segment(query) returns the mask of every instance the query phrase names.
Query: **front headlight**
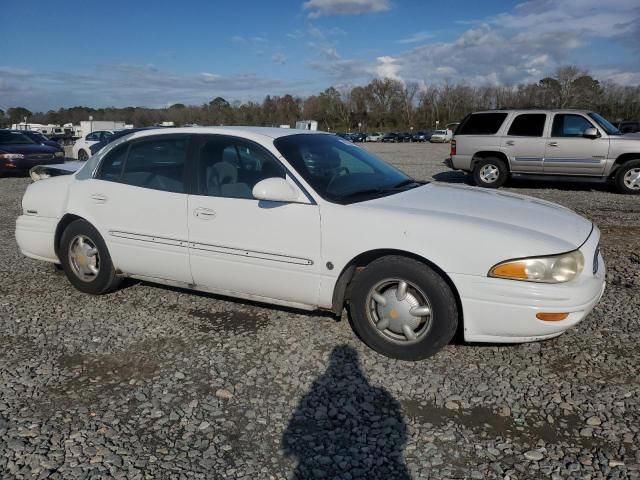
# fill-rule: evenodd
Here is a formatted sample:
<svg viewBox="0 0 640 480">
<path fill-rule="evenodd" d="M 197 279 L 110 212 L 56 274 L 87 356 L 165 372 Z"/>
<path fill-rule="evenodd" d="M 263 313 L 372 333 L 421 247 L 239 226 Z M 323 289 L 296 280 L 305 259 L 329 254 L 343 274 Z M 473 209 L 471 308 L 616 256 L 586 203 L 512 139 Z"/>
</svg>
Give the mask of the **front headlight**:
<svg viewBox="0 0 640 480">
<path fill-rule="evenodd" d="M 19 160 L 24 159 L 24 155 L 22 154 L 8 153 L 1 153 L 0 155 L 0 159 L 9 160 Z"/>
<path fill-rule="evenodd" d="M 55 152 L 54 156 L 60 158 L 60 157 L 64 157 L 64 152 L 58 151 L 59 152 Z"/>
<path fill-rule="evenodd" d="M 577 277 L 582 272 L 584 265 L 584 258 L 581 252 L 577 250 L 565 254 L 543 257 L 528 258 L 505 261 L 494 266 L 489 272 L 489 277 L 544 283 L 562 283 L 570 281 Z"/>
</svg>

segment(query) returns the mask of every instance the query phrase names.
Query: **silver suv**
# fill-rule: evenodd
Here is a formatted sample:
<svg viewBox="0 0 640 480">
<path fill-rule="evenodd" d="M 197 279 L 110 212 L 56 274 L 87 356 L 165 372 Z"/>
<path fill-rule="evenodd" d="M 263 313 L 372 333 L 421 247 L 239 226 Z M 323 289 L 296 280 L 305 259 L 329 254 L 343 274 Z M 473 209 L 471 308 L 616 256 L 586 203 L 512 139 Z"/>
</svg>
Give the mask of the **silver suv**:
<svg viewBox="0 0 640 480">
<path fill-rule="evenodd" d="M 451 157 L 444 163 L 453 169 L 472 173 L 476 184 L 483 187 L 494 188 L 500 187 L 511 177 L 534 178 L 554 176 L 568 179 L 589 178 L 613 182 L 619 192 L 640 195 L 640 138 L 622 135 L 613 125 L 597 113 L 577 110 L 494 110 L 469 114 L 459 125 L 451 142 Z"/>
</svg>

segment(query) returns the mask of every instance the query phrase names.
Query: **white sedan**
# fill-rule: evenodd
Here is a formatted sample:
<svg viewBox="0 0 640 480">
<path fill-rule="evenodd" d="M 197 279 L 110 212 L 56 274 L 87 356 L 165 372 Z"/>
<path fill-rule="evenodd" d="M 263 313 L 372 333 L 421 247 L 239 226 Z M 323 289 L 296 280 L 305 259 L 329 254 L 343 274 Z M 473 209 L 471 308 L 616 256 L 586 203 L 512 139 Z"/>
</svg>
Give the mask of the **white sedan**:
<svg viewBox="0 0 640 480">
<path fill-rule="evenodd" d="M 91 155 L 90 146 L 108 139 L 114 132 L 110 130 L 105 130 L 103 131 L 96 131 L 86 134 L 75 142 L 72 148 L 72 157 L 81 161 L 86 161 Z"/>
<path fill-rule="evenodd" d="M 325 309 L 339 315 L 347 305 L 355 331 L 370 347 L 393 358 L 416 360 L 436 353 L 460 330 L 468 342 L 523 342 L 554 337 L 583 320 L 602 296 L 606 271 L 598 249 L 600 234 L 596 225 L 562 206 L 518 195 L 436 183 L 421 184 L 361 148 L 332 134 L 280 129 L 230 127 L 226 128 L 191 128 L 142 131 L 118 139 L 90 159 L 76 174 L 49 178 L 30 184 L 23 198 L 23 214 L 17 219 L 16 236 L 20 250 L 28 257 L 61 264 L 70 282 L 83 293 L 102 294 L 114 290 L 123 276 L 308 310 Z"/>
</svg>

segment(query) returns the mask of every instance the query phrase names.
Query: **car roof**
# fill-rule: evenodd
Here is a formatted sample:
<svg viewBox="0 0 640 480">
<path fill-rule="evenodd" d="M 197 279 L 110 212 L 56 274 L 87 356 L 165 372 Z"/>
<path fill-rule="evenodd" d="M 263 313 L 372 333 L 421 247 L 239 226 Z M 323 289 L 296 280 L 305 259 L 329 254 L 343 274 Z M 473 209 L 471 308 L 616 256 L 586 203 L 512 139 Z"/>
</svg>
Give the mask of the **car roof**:
<svg viewBox="0 0 640 480">
<path fill-rule="evenodd" d="M 592 110 L 576 109 L 556 109 L 534 108 L 524 108 L 520 109 L 503 109 L 485 110 L 473 112 L 472 114 L 491 113 L 508 113 L 512 112 L 533 113 L 544 113 L 548 112 L 553 113 L 561 113 L 565 112 L 570 113 L 578 113 L 587 114 L 592 112 Z"/>
<path fill-rule="evenodd" d="M 299 134 L 328 134 L 328 132 L 315 131 L 299 129 L 291 129 L 271 127 L 235 126 L 200 127 L 173 127 L 143 130 L 132 133 L 132 138 L 138 138 L 153 135 L 164 135 L 180 133 L 215 134 L 223 134 L 243 136 L 250 135 L 255 135 L 274 139 Z"/>
</svg>

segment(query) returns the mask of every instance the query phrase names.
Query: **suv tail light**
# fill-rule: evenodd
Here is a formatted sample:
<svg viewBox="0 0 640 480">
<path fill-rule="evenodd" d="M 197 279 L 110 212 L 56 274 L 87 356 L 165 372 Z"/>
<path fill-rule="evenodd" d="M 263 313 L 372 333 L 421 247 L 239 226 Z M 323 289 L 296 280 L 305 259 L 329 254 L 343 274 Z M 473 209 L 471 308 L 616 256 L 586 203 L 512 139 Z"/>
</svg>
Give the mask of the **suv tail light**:
<svg viewBox="0 0 640 480">
<path fill-rule="evenodd" d="M 452 156 L 456 155 L 456 140 L 451 140 L 450 145 L 450 155 Z"/>
</svg>

